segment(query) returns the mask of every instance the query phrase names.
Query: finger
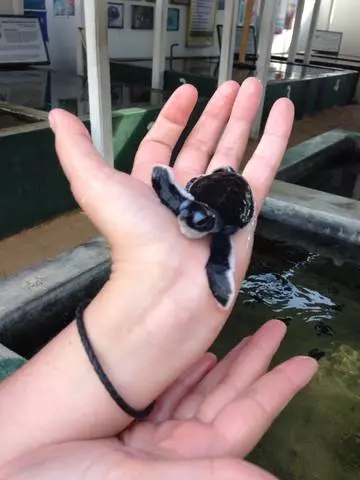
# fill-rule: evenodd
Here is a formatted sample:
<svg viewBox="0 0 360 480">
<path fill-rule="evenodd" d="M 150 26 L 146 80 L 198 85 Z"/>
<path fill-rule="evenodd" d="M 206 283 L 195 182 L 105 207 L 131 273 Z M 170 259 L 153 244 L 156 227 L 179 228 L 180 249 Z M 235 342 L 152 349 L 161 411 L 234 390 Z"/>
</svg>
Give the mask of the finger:
<svg viewBox="0 0 360 480">
<path fill-rule="evenodd" d="M 76 189 L 77 185 L 85 181 L 93 180 L 95 175 L 106 176 L 110 168 L 101 156 L 92 143 L 90 135 L 84 124 L 75 116 L 65 110 L 57 109 L 53 109 L 49 114 L 49 122 L 55 136 L 55 147 L 63 170 L 70 182 L 72 187 Z M 98 185 L 101 186 L 102 182 Z"/>
<path fill-rule="evenodd" d="M 111 477 L 114 480 L 121 480 L 125 478 L 129 480 L 141 479 L 152 480 L 247 480 L 277 480 L 272 475 L 253 465 L 247 462 L 235 459 L 224 459 L 208 459 L 194 460 L 190 459 L 182 460 L 129 460 L 119 463 L 118 477 L 115 470 Z"/>
<path fill-rule="evenodd" d="M 88 131 L 79 119 L 68 112 L 58 109 L 53 109 L 48 117 L 55 136 L 55 146 L 58 157 L 64 172 L 69 181 L 72 192 L 77 202 L 100 232 L 110 241 L 116 224 L 120 224 L 118 212 L 123 207 L 128 210 L 128 199 L 133 191 L 133 185 L 136 181 L 124 173 L 117 171 L 107 164 L 93 145 Z"/>
<path fill-rule="evenodd" d="M 246 149 L 252 124 L 253 124 L 260 103 L 262 88 L 261 83 L 255 78 L 247 78 L 241 86 L 232 110 L 229 122 L 223 134 L 208 168 L 208 173 L 219 167 L 226 165 L 231 165 L 236 171 L 239 167 Z"/>
<path fill-rule="evenodd" d="M 132 174 L 136 178 L 148 183 L 150 182 L 152 169 L 155 164 L 169 164 L 172 152 L 182 133 L 196 104 L 198 96 L 196 89 L 192 86 L 187 84 L 178 88 L 171 96 L 162 109 L 156 121 L 142 141 L 135 156 Z"/>
<path fill-rule="evenodd" d="M 208 394 L 225 377 L 240 351 L 247 343 L 250 337 L 245 337 L 237 346 L 228 353 L 222 361 L 218 363 L 192 391 L 178 405 L 174 413 L 173 418 L 179 420 L 185 420 L 190 418 L 194 418 L 200 405 Z"/>
<path fill-rule="evenodd" d="M 157 400 L 155 408 L 147 419 L 149 421 L 156 423 L 161 423 L 169 420 L 172 416 L 175 409 L 179 403 L 203 378 L 207 373 L 213 369 L 217 362 L 216 356 L 210 353 L 206 353 L 199 361 L 192 366 L 166 390 L 162 396 Z"/>
<path fill-rule="evenodd" d="M 216 91 L 210 100 L 197 123 L 186 140 L 182 149 L 178 156 L 174 166 L 174 170 L 177 177 L 181 183 L 185 183 L 191 178 L 204 173 L 215 150 L 220 137 L 231 113 L 232 107 L 239 89 L 239 84 L 234 81 L 226 81 Z"/>
<path fill-rule="evenodd" d="M 200 406 L 197 416 L 200 420 L 210 424 L 221 410 L 244 391 L 264 374 L 268 369 L 271 361 L 286 333 L 286 325 L 280 321 L 274 320 L 266 323 L 250 338 L 246 345 L 239 353 L 236 360 L 232 365 L 226 376 L 222 380 L 204 400 Z"/>
<path fill-rule="evenodd" d="M 253 156 L 244 168 L 243 175 L 249 183 L 253 192 L 255 207 L 255 214 L 251 222 L 242 230 L 235 234 L 233 241 L 235 261 L 235 284 L 239 285 L 247 271 L 253 246 L 254 238 L 254 234 L 257 222 L 257 217 L 261 209 L 265 199 L 269 191 L 286 149 L 293 122 L 294 114 L 294 108 L 292 102 L 284 98 L 275 102 L 268 119 L 264 134 Z"/>
<path fill-rule="evenodd" d="M 274 103 L 268 118 L 264 133 L 252 157 L 244 169 L 243 174 L 251 186 L 255 199 L 257 214 L 259 212 L 268 193 L 272 183 L 286 150 L 292 128 L 294 116 L 294 107 L 291 101 L 283 97 Z"/>
<path fill-rule="evenodd" d="M 254 448 L 271 424 L 297 393 L 308 384 L 318 369 L 317 361 L 309 357 L 295 357 L 280 365 L 261 378 L 235 400 L 222 410 L 213 422 L 213 426 L 217 434 L 217 440 L 214 436 L 214 443 L 210 448 L 213 453 L 224 455 L 235 454 L 245 456 Z M 223 443 L 218 443 L 221 438 Z"/>
</svg>

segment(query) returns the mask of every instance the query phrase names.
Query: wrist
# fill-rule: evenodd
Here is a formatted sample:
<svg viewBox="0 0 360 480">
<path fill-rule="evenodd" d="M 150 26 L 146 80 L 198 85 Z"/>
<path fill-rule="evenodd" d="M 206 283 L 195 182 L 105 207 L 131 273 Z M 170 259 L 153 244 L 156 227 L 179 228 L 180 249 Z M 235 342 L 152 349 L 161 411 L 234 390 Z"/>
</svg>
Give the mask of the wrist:
<svg viewBox="0 0 360 480">
<path fill-rule="evenodd" d="M 203 278 L 191 285 L 188 274 L 167 271 L 167 277 L 151 274 L 142 268 L 138 277 L 133 271 L 126 276 L 124 271 L 112 276 L 110 280 L 86 309 L 84 319 L 89 339 L 102 368 L 120 395 L 135 409 L 142 410 L 150 404 L 189 366 L 208 349 L 221 327 L 218 317 L 205 315 L 209 309 L 209 295 L 205 271 Z M 195 318 L 196 310 L 205 312 L 204 318 Z M 197 335 L 197 327 L 201 332 Z M 201 306 L 207 304 L 207 309 Z"/>
</svg>

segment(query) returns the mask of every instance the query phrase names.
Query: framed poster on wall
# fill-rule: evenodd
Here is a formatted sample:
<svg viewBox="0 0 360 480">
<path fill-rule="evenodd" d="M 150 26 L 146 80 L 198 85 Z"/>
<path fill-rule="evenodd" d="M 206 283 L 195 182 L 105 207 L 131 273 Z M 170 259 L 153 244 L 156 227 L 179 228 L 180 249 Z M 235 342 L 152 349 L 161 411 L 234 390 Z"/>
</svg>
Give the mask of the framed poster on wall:
<svg viewBox="0 0 360 480">
<path fill-rule="evenodd" d="M 108 28 L 112 28 L 123 29 L 124 27 L 124 4 L 108 2 Z"/>
<path fill-rule="evenodd" d="M 167 25 L 167 31 L 177 31 L 179 30 L 180 18 L 180 10 L 177 8 L 168 8 Z"/>
<path fill-rule="evenodd" d="M 132 5 L 132 17 L 131 28 L 141 30 L 153 30 L 154 26 L 154 7 L 148 6 Z"/>
<path fill-rule="evenodd" d="M 53 0 L 54 12 L 54 16 L 65 16 L 63 17 L 75 16 L 75 0 Z"/>
<path fill-rule="evenodd" d="M 204 48 L 212 46 L 214 42 L 214 36 L 216 20 L 216 14 L 218 5 L 216 0 L 190 0 L 190 5 L 189 9 L 187 33 L 186 46 L 189 47 L 199 47 Z"/>
</svg>

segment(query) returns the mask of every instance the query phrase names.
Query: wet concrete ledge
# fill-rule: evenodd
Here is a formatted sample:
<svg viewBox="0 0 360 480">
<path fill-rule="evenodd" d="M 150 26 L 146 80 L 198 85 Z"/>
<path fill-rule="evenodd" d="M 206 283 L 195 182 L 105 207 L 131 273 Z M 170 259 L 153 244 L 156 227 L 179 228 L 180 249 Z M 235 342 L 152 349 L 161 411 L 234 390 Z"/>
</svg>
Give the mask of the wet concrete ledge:
<svg viewBox="0 0 360 480">
<path fill-rule="evenodd" d="M 85 299 L 94 297 L 105 283 L 108 278 L 110 270 L 110 252 L 108 246 L 103 238 L 99 237 L 91 240 L 79 246 L 72 250 L 59 255 L 37 266 L 28 269 L 2 282 L 0 290 L 0 342 L 8 348 L 27 358 L 31 356 L 69 323 L 73 320 L 76 307 Z"/>
<path fill-rule="evenodd" d="M 278 172 L 276 176 L 277 179 L 287 181 L 295 181 L 303 175 L 319 169 L 329 161 L 329 157 L 333 157 L 339 153 L 343 152 L 347 148 L 360 149 L 360 133 L 341 129 L 335 129 L 319 135 L 288 149 L 285 154 Z"/>
<path fill-rule="evenodd" d="M 347 244 L 360 246 L 360 202 L 355 200 L 304 187 L 299 185 L 287 182 L 296 181 L 305 174 L 326 168 L 326 163 L 332 160 L 336 154 L 340 154 L 347 148 L 352 148 L 358 150 L 360 159 L 360 133 L 338 129 L 334 129 L 288 149 L 285 155 L 268 197 L 265 202 L 261 214 L 264 218 L 281 222 L 290 226 Z"/>
<path fill-rule="evenodd" d="M 290 184 L 279 180 L 275 180 L 269 195 L 265 202 L 261 215 L 265 218 L 271 220 L 276 220 L 294 227 L 313 232 L 326 237 L 330 237 L 335 240 L 360 246 L 360 202 L 358 201 L 322 192 L 293 184 Z"/>
</svg>

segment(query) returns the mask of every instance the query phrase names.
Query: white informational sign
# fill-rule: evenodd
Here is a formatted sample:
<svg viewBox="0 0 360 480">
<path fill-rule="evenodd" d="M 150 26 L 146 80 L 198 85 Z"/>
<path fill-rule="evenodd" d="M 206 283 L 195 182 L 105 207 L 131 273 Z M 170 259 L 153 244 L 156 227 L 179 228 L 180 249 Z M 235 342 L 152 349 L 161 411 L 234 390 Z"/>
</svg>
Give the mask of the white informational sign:
<svg viewBox="0 0 360 480">
<path fill-rule="evenodd" d="M 330 31 L 322 30 L 316 30 L 314 34 L 313 40 L 313 44 L 312 49 L 316 51 L 326 52 L 336 54 L 338 54 L 340 51 L 343 33 L 341 32 Z"/>
<path fill-rule="evenodd" d="M 213 38 L 215 29 L 217 6 L 217 0 L 190 0 L 188 20 L 187 38 L 186 47 L 208 47 L 213 45 Z"/>
<path fill-rule="evenodd" d="M 49 58 L 42 34 L 41 26 L 38 18 L 31 18 L 19 16 L 0 16 L 0 65 L 13 64 L 37 65 L 49 63 Z"/>
</svg>

